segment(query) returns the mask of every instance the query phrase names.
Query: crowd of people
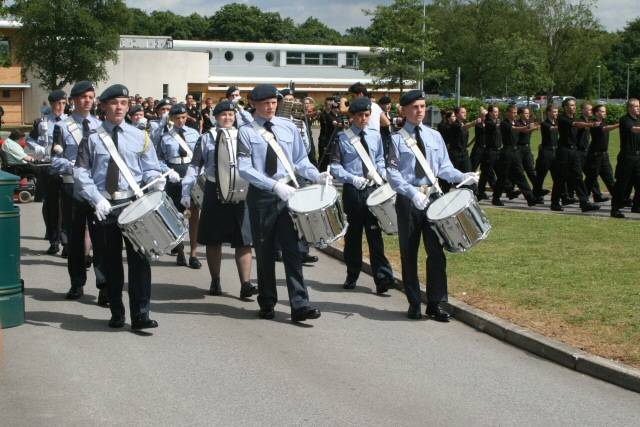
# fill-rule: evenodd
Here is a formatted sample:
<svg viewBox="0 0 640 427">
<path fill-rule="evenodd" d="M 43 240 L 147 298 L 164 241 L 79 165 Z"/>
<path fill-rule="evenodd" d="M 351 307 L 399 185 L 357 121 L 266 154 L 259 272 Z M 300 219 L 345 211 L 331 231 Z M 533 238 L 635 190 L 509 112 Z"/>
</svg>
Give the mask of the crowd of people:
<svg viewBox="0 0 640 427">
<path fill-rule="evenodd" d="M 94 266 L 99 305 L 111 308 L 110 327 L 119 328 L 125 325 L 125 309 L 121 298 L 124 283 L 123 244 L 127 255 L 131 328 L 137 330 L 157 327 L 157 322 L 150 318 L 151 262 L 120 230 L 117 220 L 125 204 L 142 196 L 144 188 L 165 193 L 188 220 L 190 246 L 188 259 L 183 243 L 172 249 L 177 265 L 198 269 L 202 265 L 197 253 L 198 245 L 205 245 L 211 296 L 221 295 L 222 244 L 232 245 L 243 300 L 257 294 L 260 318 L 273 319 L 277 300 L 275 261 L 284 262 L 292 322 L 320 318 L 320 310 L 310 304 L 303 274 L 303 264 L 317 261 L 295 227 L 286 205 L 297 190 L 308 185 L 342 183 L 342 201 L 348 224 L 345 240 L 346 289 L 355 289 L 362 264 L 363 230 L 369 246 L 377 295 L 387 292 L 393 282 L 392 267 L 385 256 L 381 228 L 365 202 L 371 192 L 386 183 L 398 194 L 395 201 L 402 266 L 402 276 L 409 304 L 408 318 L 422 318 L 417 262 L 421 238 L 427 250 L 427 317 L 446 322 L 450 316 L 439 303 L 447 300 L 446 260 L 443 245 L 426 216 L 427 207 L 455 184 L 465 184 L 483 199 L 487 183 L 493 190 L 492 204 L 500 205 L 503 191 L 511 198 L 521 192 L 530 205 L 542 203 L 544 177 L 550 170 L 554 180 L 551 209 L 559 210 L 576 195 L 584 211 L 598 208 L 588 201 L 588 191 L 593 192 L 596 203 L 606 200 L 597 190 L 597 176 L 601 176 L 613 196 L 612 216 L 620 217 L 634 183 L 636 187 L 633 212 L 640 210 L 640 132 L 638 99 L 628 100 L 628 113 L 620 122 L 621 148 L 615 182 L 606 153 L 609 133 L 619 126 L 604 126 L 605 106 L 583 107 L 583 118 L 575 119 L 575 100 L 565 100 L 562 115 L 550 105 L 546 120 L 540 125 L 531 122 L 528 110 L 509 107 L 502 121 L 495 105 L 482 111 L 478 120 L 467 122 L 465 107 L 446 114 L 437 132 L 424 124 L 426 109 L 425 95 L 415 89 L 401 95 L 398 118 L 390 115 L 391 98 L 384 97 L 375 102 L 363 84 L 351 85 L 348 97 L 328 96 L 322 111 L 316 114 L 312 98 L 296 100 L 294 91 L 260 84 L 248 92 L 246 106 L 237 87 L 229 87 L 224 98 L 215 103 L 208 97 L 201 108 L 190 93 L 184 100 L 134 97 L 124 85 L 111 85 L 97 98 L 93 83 L 79 80 L 68 94 L 59 89 L 48 94 L 49 108 L 35 123 L 27 139 L 35 157 L 51 163 L 40 169 L 39 184 L 44 190 L 43 217 L 51 256 L 60 252 L 67 258 L 70 286 L 66 299 L 81 299 L 87 279 L 87 267 Z M 237 135 L 237 165 L 240 176 L 248 185 L 245 198 L 231 202 L 220 195 L 220 173 L 215 155 L 224 136 Z M 289 117 L 277 114 L 284 102 L 304 104 L 303 116 Z M 543 140 L 535 163 L 530 148 L 531 134 L 540 128 Z M 204 178 L 204 201 L 197 206 L 191 191 Z M 321 125 L 317 151 L 311 128 L 316 119 Z M 257 263 L 257 286 L 251 282 L 252 249 Z M 468 129 L 475 127 L 475 138 L 470 144 Z"/>
</svg>

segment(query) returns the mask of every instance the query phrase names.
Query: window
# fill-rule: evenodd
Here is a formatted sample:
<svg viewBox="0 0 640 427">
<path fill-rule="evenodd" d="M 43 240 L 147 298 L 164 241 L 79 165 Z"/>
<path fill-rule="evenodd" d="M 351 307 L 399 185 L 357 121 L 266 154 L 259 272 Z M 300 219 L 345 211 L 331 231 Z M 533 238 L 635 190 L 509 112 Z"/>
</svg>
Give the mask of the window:
<svg viewBox="0 0 640 427">
<path fill-rule="evenodd" d="M 352 68 L 358 68 L 358 54 L 355 52 L 347 52 L 346 61 L 346 66 Z"/>
<path fill-rule="evenodd" d="M 321 54 L 319 53 L 312 53 L 308 52 L 304 54 L 304 64 L 307 65 L 320 65 L 320 58 Z"/>
<path fill-rule="evenodd" d="M 246 52 L 245 57 L 245 59 L 249 62 L 253 61 L 254 57 L 254 54 L 251 52 Z"/>
<path fill-rule="evenodd" d="M 287 64 L 289 64 L 298 65 L 303 64 L 303 53 L 301 52 L 287 52 Z"/>
<path fill-rule="evenodd" d="M 8 39 L 4 37 L 0 37 L 0 67 L 7 67 L 11 66 L 11 50 L 10 43 Z"/>
<path fill-rule="evenodd" d="M 265 56 L 266 61 L 268 62 L 272 62 L 274 59 L 274 54 L 271 52 L 267 52 Z"/>
<path fill-rule="evenodd" d="M 169 84 L 164 83 L 162 86 L 163 87 L 162 92 L 163 94 L 163 98 L 168 98 L 169 94 Z"/>
<path fill-rule="evenodd" d="M 2 97 L 5 98 L 10 98 L 11 96 L 11 91 L 9 90 L 3 90 L 2 93 Z"/>
<path fill-rule="evenodd" d="M 324 53 L 322 56 L 322 65 L 333 66 L 337 66 L 338 57 L 337 53 Z"/>
<path fill-rule="evenodd" d="M 224 55 L 225 59 L 228 61 L 232 61 L 234 56 L 232 51 L 226 51 Z"/>
</svg>

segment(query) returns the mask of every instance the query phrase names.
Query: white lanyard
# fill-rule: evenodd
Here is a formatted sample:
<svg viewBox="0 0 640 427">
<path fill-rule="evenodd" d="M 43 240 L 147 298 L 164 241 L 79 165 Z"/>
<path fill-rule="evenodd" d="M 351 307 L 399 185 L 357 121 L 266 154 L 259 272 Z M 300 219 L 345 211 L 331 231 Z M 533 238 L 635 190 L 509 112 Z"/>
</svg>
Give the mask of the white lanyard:
<svg viewBox="0 0 640 427">
<path fill-rule="evenodd" d="M 251 123 L 255 130 L 260 133 L 260 134 L 274 151 L 291 179 L 296 187 L 299 188 L 299 185 L 294 173 L 293 168 L 289 162 L 287 157 L 282 148 L 276 140 L 274 135 L 268 131 L 254 120 Z"/>
<path fill-rule="evenodd" d="M 175 128 L 176 127 L 172 127 L 169 131 L 170 135 L 175 139 L 183 150 L 187 152 L 187 156 L 186 157 L 192 158 L 193 156 L 193 152 L 185 141 L 178 133 Z"/>
<path fill-rule="evenodd" d="M 349 128 L 345 129 L 345 133 L 354 147 L 358 155 L 371 175 L 373 180 L 376 184 L 380 186 L 384 183 L 382 177 L 378 174 L 377 170 L 372 161 L 370 157 L 367 153 L 358 136 Z"/>
<path fill-rule="evenodd" d="M 407 145 L 412 151 L 418 162 L 423 169 L 427 178 L 432 182 L 430 183 L 434 186 L 440 191 L 438 181 L 428 163 L 425 157 L 419 148 L 415 139 L 402 127 L 399 132 Z"/>
<path fill-rule="evenodd" d="M 130 170 L 120 155 L 112 139 L 101 125 L 96 131 L 103 142 L 109 153 L 131 189 L 132 189 L 137 197 L 143 197 L 143 192 L 135 180 Z"/>
</svg>

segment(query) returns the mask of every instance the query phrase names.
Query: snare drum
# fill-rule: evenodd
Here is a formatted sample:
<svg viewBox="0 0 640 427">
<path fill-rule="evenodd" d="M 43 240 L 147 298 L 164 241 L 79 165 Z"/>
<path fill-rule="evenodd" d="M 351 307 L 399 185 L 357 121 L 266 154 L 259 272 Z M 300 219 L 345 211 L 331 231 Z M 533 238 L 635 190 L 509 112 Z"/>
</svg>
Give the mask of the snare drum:
<svg viewBox="0 0 640 427">
<path fill-rule="evenodd" d="M 398 231 L 397 216 L 395 208 L 396 192 L 391 188 L 390 184 L 385 183 L 370 194 L 366 201 L 368 208 L 378 221 L 380 227 L 383 232 L 389 235 L 397 234 Z"/>
<path fill-rule="evenodd" d="M 342 209 L 337 190 L 333 186 L 317 185 L 311 185 L 297 190 L 288 202 L 289 213 L 298 231 L 300 237 L 320 248 L 325 247 L 344 236 L 348 225 Z"/>
<path fill-rule="evenodd" d="M 216 182 L 220 201 L 224 203 L 238 203 L 245 200 L 249 185 L 247 181 L 240 177 L 237 161 L 237 140 L 238 130 L 234 128 L 229 129 L 219 129 L 216 145 Z"/>
<path fill-rule="evenodd" d="M 173 248 L 181 242 L 187 233 L 183 217 L 165 192 L 156 191 L 146 194 L 129 205 L 120 214 L 117 221 L 122 232 L 131 242 L 135 249 L 150 258 L 156 259 Z"/>
<path fill-rule="evenodd" d="M 206 174 L 200 174 L 197 178 L 193 186 L 190 194 L 193 201 L 194 208 L 201 209 L 204 199 L 206 180 Z"/>
<path fill-rule="evenodd" d="M 491 229 L 491 225 L 486 215 L 479 205 L 472 191 L 468 189 L 461 189 L 451 191 L 430 204 L 427 210 L 427 218 L 433 225 L 444 248 L 450 252 L 465 252 L 472 248 L 477 242 L 486 239 Z"/>
</svg>

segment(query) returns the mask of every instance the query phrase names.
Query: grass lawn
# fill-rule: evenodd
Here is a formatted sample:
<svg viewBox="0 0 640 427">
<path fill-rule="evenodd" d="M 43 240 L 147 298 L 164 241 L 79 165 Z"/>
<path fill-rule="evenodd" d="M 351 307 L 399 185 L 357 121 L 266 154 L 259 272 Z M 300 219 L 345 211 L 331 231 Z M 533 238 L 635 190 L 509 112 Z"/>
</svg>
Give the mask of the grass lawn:
<svg viewBox="0 0 640 427">
<path fill-rule="evenodd" d="M 640 256 L 640 223 L 636 221 L 619 221 L 601 218 L 508 211 L 488 208 L 487 212 L 493 227 L 488 239 L 464 254 L 447 254 L 450 295 L 500 317 L 596 354 L 640 367 Z M 386 253 L 397 272 L 401 271 L 397 236 L 385 236 Z M 425 254 L 422 249 L 420 261 L 421 281 L 425 279 Z"/>
</svg>

